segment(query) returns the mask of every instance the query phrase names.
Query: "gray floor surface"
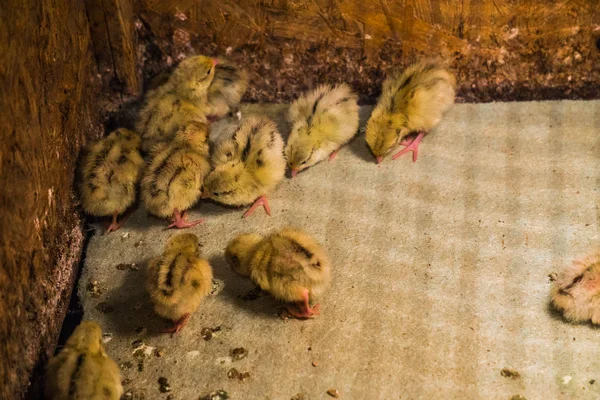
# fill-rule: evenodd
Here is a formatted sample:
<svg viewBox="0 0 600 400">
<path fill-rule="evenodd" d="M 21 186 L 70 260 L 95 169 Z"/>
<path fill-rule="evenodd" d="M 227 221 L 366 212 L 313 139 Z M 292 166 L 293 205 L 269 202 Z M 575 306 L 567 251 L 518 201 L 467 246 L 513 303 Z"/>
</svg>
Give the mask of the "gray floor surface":
<svg viewBox="0 0 600 400">
<path fill-rule="evenodd" d="M 330 163 L 324 162 L 283 182 L 270 197 L 272 217 L 259 210 L 250 219 L 241 219 L 243 210 L 202 202 L 191 211 L 191 218 L 204 217 L 208 221 L 190 230 L 199 236 L 204 256 L 211 261 L 218 284 L 178 337 L 158 333 L 168 323 L 153 314 L 144 287 L 146 261 L 160 253 L 167 239 L 178 232 L 164 230 L 166 223 L 147 215 L 142 205 L 120 232 L 91 238 L 79 291 L 87 319 L 99 322 L 106 333 L 107 351 L 122 367 L 128 399 L 197 399 L 217 389 L 224 389 L 232 399 L 288 400 L 301 393 L 304 399 L 330 399 L 327 390 L 336 389 L 344 399 L 508 399 L 518 394 L 528 399 L 600 399 L 600 331 L 589 325 L 569 325 L 548 307 L 549 275 L 600 246 L 600 101 L 457 104 L 437 129 L 424 139 L 417 164 L 408 156 L 376 166 L 361 134 Z M 252 283 L 231 273 L 223 257 L 224 246 L 238 233 L 252 231 L 267 233 L 291 223 L 315 235 L 328 250 L 334 265 L 332 285 L 321 299 L 322 315 L 309 321 L 283 320 L 276 315 L 281 305 L 265 294 L 252 299 Z M 267 113 L 276 119 L 282 133 L 287 134 L 284 106 L 249 106 L 243 108 L 243 115 Z M 246 348 L 248 356 L 238 361 L 231 357 L 232 348 Z M 232 368 L 251 375 L 244 380 L 227 377 Z M 172 391 L 161 394 L 158 378 L 167 378 Z M 519 372 L 519 379 L 501 376 L 503 367 Z M 219 327 L 210 340 L 205 340 L 201 329 Z M 100 293 L 88 290 L 92 281 L 97 281 Z M 365 107 L 360 111 L 364 121 L 371 110 Z"/>
</svg>

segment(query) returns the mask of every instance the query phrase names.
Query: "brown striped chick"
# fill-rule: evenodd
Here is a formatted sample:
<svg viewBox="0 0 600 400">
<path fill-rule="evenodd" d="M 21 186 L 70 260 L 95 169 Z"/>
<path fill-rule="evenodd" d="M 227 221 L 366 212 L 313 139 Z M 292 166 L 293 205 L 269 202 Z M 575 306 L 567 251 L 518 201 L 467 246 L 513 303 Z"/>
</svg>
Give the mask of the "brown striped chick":
<svg viewBox="0 0 600 400">
<path fill-rule="evenodd" d="M 402 72 L 398 71 L 393 71 L 384 82 L 381 95 L 366 126 L 366 141 L 379 164 L 385 156 L 401 145 L 407 146 L 392 156 L 393 160 L 408 152 L 413 151 L 413 162 L 417 161 L 419 145 L 426 133 L 438 125 L 444 115 L 454 102 L 456 79 L 451 73 L 431 62 L 422 62 L 411 66 Z M 407 139 L 410 134 L 417 134 L 413 140 Z"/>
<path fill-rule="evenodd" d="M 242 217 L 249 217 L 261 204 L 269 216 L 270 209 L 266 195 L 272 191 L 283 179 L 285 172 L 285 161 L 283 155 L 283 141 L 274 123 L 268 118 L 249 118 L 240 125 L 230 137 L 220 140 L 215 147 L 212 158 L 214 169 L 207 177 L 204 184 L 203 197 L 209 198 L 217 202 L 229 205 L 240 206 L 254 203 L 251 207 Z"/>
<path fill-rule="evenodd" d="M 186 221 L 186 211 L 197 203 L 201 194 L 201 187 L 206 176 L 210 170 L 208 138 L 208 126 L 203 123 L 191 123 L 178 132 L 174 140 L 168 145 L 158 146 L 152 155 L 142 180 L 141 189 L 142 198 L 149 212 L 159 217 L 165 218 L 172 217 L 173 221 L 167 228 L 188 228 L 203 222 L 202 218 L 191 222 Z"/>
<path fill-rule="evenodd" d="M 326 159 L 333 160 L 340 148 L 351 140 L 358 130 L 359 118 L 358 96 L 345 83 L 337 86 L 325 85 L 319 87 L 315 90 L 298 98 L 291 106 L 289 110 L 289 119 L 292 124 L 292 129 L 284 152 L 291 171 L 292 179 L 300 171 L 316 164 Z"/>
<path fill-rule="evenodd" d="M 75 330 L 62 350 L 50 360 L 47 366 L 45 393 L 46 398 L 52 400 L 68 400 L 72 399 L 89 400 L 118 400 L 123 392 L 119 367 L 105 352 L 102 340 L 102 331 L 98 324 L 88 321 L 83 321 Z"/>
<path fill-rule="evenodd" d="M 191 121 L 200 122 L 206 122 L 206 118 L 208 103 L 208 89 L 214 77 L 217 60 L 204 56 L 195 56 L 183 60 L 175 69 L 167 81 L 147 94 L 145 103 L 141 109 L 137 123 L 136 128 L 142 135 L 142 150 L 149 153 L 156 144 L 170 141 L 181 128 Z"/>
<path fill-rule="evenodd" d="M 551 290 L 552 302 L 555 308 L 561 312 L 568 321 L 575 322 L 582 322 L 591 321 L 592 324 L 600 324 L 600 251 L 583 259 L 574 261 L 562 274 L 555 282 Z"/>
<path fill-rule="evenodd" d="M 242 97 L 248 88 L 248 76 L 245 70 L 224 59 L 219 58 L 215 70 L 214 78 L 208 90 L 208 109 L 207 113 L 209 120 L 214 121 L 222 118 L 228 114 L 232 114 L 240 102 Z"/>
<path fill-rule="evenodd" d="M 136 133 L 127 129 L 121 128 L 111 132 L 108 136 L 92 144 L 84 153 L 79 174 L 79 189 L 82 206 L 85 212 L 91 215 L 101 217 L 112 215 L 112 221 L 108 227 L 106 233 L 119 229 L 128 217 L 126 216 L 119 222 L 117 221 L 118 215 L 123 213 L 135 202 L 137 184 L 141 178 L 144 162 L 139 151 L 141 140 L 140 136 Z"/>
<path fill-rule="evenodd" d="M 162 255 L 150 261 L 148 269 L 148 276 L 146 286 L 157 314 L 174 322 L 173 327 L 164 331 L 166 333 L 177 333 L 185 326 L 191 314 L 196 311 L 202 301 L 210 292 L 212 288 L 212 269 L 209 262 L 199 257 L 198 237 L 190 233 L 177 235 L 169 239 Z"/>
<path fill-rule="evenodd" d="M 298 229 L 288 227 L 266 237 L 254 233 L 240 235 L 233 239 L 228 245 L 225 252 L 226 259 L 235 272 L 241 275 L 250 277 L 262 290 L 270 292 L 276 299 L 295 304 L 287 306 L 288 311 L 293 315 L 299 318 L 309 318 L 314 314 L 319 314 L 319 305 L 310 306 L 310 299 L 324 291 L 330 282 L 331 266 L 329 259 L 325 251 L 316 240 L 306 233 Z"/>
</svg>

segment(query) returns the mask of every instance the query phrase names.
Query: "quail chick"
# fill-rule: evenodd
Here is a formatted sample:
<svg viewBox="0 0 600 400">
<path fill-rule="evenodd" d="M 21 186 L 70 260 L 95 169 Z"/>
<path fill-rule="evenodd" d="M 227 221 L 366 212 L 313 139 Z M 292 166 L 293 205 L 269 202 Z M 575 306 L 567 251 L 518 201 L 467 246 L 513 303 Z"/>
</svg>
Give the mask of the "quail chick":
<svg viewBox="0 0 600 400">
<path fill-rule="evenodd" d="M 197 202 L 201 194 L 201 189 L 204 179 L 210 170 L 208 138 L 208 126 L 203 123 L 191 123 L 178 132 L 174 140 L 170 144 L 157 147 L 152 155 L 141 183 L 141 197 L 150 213 L 163 218 L 173 217 L 173 221 L 167 228 L 184 228 L 191 227 L 203 222 L 202 218 L 191 222 L 186 221 L 185 212 Z"/>
<path fill-rule="evenodd" d="M 245 70 L 224 59 L 219 58 L 215 70 L 214 78 L 208 90 L 208 110 L 207 112 L 209 120 L 216 120 L 222 118 L 228 114 L 232 113 L 239 104 L 241 99 L 248 87 L 248 76 Z"/>
<path fill-rule="evenodd" d="M 309 318 L 314 314 L 319 314 L 319 304 L 311 307 L 309 301 L 312 297 L 323 292 L 330 282 L 330 261 L 324 249 L 308 234 L 298 229 L 289 227 L 266 237 L 254 233 L 241 235 L 233 239 L 228 245 L 225 252 L 226 259 L 235 272 L 243 276 L 249 276 L 262 290 L 270 292 L 277 299 L 295 304 L 287 306 L 288 311 L 293 315 L 299 318 Z"/>
<path fill-rule="evenodd" d="M 171 333 L 178 333 L 187 322 L 191 314 L 197 310 L 203 298 L 210 293 L 212 286 L 212 269 L 209 263 L 198 256 L 198 237 L 190 233 L 177 235 L 169 239 L 161 256 L 150 261 L 148 271 L 148 277 L 146 286 L 154 306 L 156 313 L 163 317 L 174 321 L 174 326 L 164 332 Z"/>
<path fill-rule="evenodd" d="M 205 179 L 203 196 L 227 205 L 240 206 L 255 202 L 243 216 L 248 218 L 261 204 L 269 216 L 270 209 L 266 195 L 273 190 L 283 179 L 285 172 L 285 161 L 283 155 L 283 141 L 274 123 L 267 118 L 247 118 L 230 137 L 219 141 L 215 148 L 212 158 L 214 169 Z"/>
<path fill-rule="evenodd" d="M 292 129 L 284 152 L 293 178 L 300 171 L 326 159 L 333 160 L 340 148 L 344 145 L 357 133 L 359 121 L 358 97 L 345 83 L 337 86 L 324 85 L 296 100 L 291 106 L 289 112 L 289 119 L 292 124 Z"/>
<path fill-rule="evenodd" d="M 141 109 L 136 128 L 142 135 L 143 142 L 142 147 L 143 152 L 150 152 L 155 145 L 162 142 L 167 142 L 173 138 L 180 128 L 192 121 L 197 122 L 206 122 L 206 115 L 208 111 L 208 89 L 213 80 L 217 60 L 202 56 L 195 56 L 183 60 L 173 72 L 166 82 L 148 93 L 146 101 Z"/>
<path fill-rule="evenodd" d="M 52 358 L 47 365 L 45 392 L 46 398 L 52 400 L 69 400 L 73 399 L 86 400 L 118 400 L 123 392 L 119 367 L 105 352 L 102 340 L 101 328 L 95 322 L 83 321 L 75 330 L 60 353 Z"/>
<path fill-rule="evenodd" d="M 590 321 L 594 324 L 600 324 L 600 251 L 581 260 L 577 260 L 563 272 L 555 282 L 551 290 L 552 302 L 555 308 L 561 312 L 567 320 L 574 322 L 581 322 Z"/>
<path fill-rule="evenodd" d="M 446 112 L 454 102 L 456 81 L 452 74 L 431 62 L 422 62 L 407 68 L 404 72 L 394 71 L 383 83 L 382 93 L 366 126 L 366 141 L 379 164 L 385 156 L 400 145 L 407 146 L 392 157 L 393 160 L 408 152 L 413 151 L 413 162 L 417 161 L 419 145 L 425 134 L 439 123 Z M 418 136 L 411 140 L 406 137 L 414 133 Z"/>
<path fill-rule="evenodd" d="M 93 144 L 86 150 L 82 159 L 79 188 L 82 206 L 85 212 L 94 216 L 112 216 L 112 222 L 108 227 L 106 233 L 117 230 L 125 222 L 126 216 L 121 222 L 117 221 L 118 215 L 124 213 L 134 202 L 136 198 L 136 187 L 141 177 L 144 163 L 139 151 L 141 139 L 136 132 L 121 128 L 112 132 L 106 137 Z"/>
</svg>

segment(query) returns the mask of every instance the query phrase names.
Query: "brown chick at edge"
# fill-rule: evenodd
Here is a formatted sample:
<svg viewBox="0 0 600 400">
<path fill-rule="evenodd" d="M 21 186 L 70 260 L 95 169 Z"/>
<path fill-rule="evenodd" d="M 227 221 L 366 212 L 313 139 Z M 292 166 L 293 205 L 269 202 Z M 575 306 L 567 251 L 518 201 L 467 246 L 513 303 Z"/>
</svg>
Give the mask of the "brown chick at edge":
<svg viewBox="0 0 600 400">
<path fill-rule="evenodd" d="M 241 275 L 250 277 L 262 290 L 270 292 L 277 299 L 295 304 L 287 306 L 288 312 L 298 318 L 309 318 L 315 314 L 319 315 L 319 305 L 310 306 L 310 299 L 324 291 L 330 282 L 331 266 L 329 259 L 325 251 L 317 241 L 306 233 L 298 229 L 288 227 L 266 237 L 253 233 L 240 235 L 233 239 L 228 245 L 225 252 L 225 257 L 234 271 Z"/>
<path fill-rule="evenodd" d="M 150 152 L 159 143 L 168 143 L 176 134 L 182 128 L 191 121 L 205 122 L 208 111 L 208 89 L 214 77 L 217 60 L 203 56 L 194 56 L 184 60 L 178 65 L 165 83 L 161 85 L 157 78 L 157 88 L 148 92 L 145 102 L 140 111 L 136 127 L 137 131 L 141 134 L 143 139 L 142 148 L 143 152 Z"/>
<path fill-rule="evenodd" d="M 210 170 L 208 138 L 208 126 L 203 123 L 191 123 L 178 132 L 175 138 L 170 144 L 156 147 L 147 166 L 141 185 L 141 197 L 148 211 L 157 216 L 164 218 L 172 217 L 173 221 L 168 227 L 186 228 L 191 227 L 203 222 L 202 218 L 191 222 L 186 221 L 186 211 L 193 206 L 200 198 L 203 181 Z"/>
<path fill-rule="evenodd" d="M 402 72 L 397 70 L 391 73 L 383 83 L 382 93 L 367 123 L 366 130 L 366 142 L 380 164 L 385 156 L 401 145 L 407 146 L 392 156 L 393 160 L 408 152 L 413 151 L 413 162 L 417 161 L 419 145 L 426 133 L 437 126 L 446 112 L 454 102 L 456 79 L 451 73 L 431 62 L 422 62 L 411 66 Z M 409 141 L 408 136 L 416 133 L 417 137 Z"/>
<path fill-rule="evenodd" d="M 249 217 L 261 204 L 269 216 L 270 209 L 266 195 L 275 189 L 282 180 L 285 174 L 286 163 L 283 154 L 283 141 L 274 123 L 268 118 L 256 118 L 252 117 L 244 121 L 230 137 L 221 139 L 215 146 L 212 156 L 213 169 L 204 182 L 203 196 L 223 204 L 238 206 L 254 203 L 242 217 Z"/>
<path fill-rule="evenodd" d="M 75 330 L 62 350 L 48 362 L 45 387 L 45 395 L 48 400 L 119 400 L 123 392 L 119 367 L 105 352 L 102 340 L 102 331 L 98 324 L 88 321 L 83 321 Z"/>
<path fill-rule="evenodd" d="M 198 237 L 190 233 L 177 235 L 169 239 L 162 255 L 150 261 L 148 270 L 147 289 L 157 314 L 174 322 L 173 327 L 164 331 L 168 333 L 177 333 L 185 326 L 191 314 L 196 311 L 202 301 L 210 292 L 212 288 L 212 269 L 208 261 L 199 258 Z"/>
<path fill-rule="evenodd" d="M 119 229 L 126 220 L 126 215 L 121 222 L 117 221 L 118 215 L 123 213 L 135 202 L 137 184 L 141 178 L 144 162 L 139 151 L 141 140 L 140 136 L 136 133 L 127 129 L 121 128 L 112 132 L 104 138 L 94 143 L 86 150 L 82 159 L 80 174 L 79 190 L 83 209 L 88 214 L 101 217 L 112 215 L 112 222 L 108 227 L 106 233 Z"/>
<path fill-rule="evenodd" d="M 600 324 L 600 251 L 583 259 L 574 261 L 558 278 L 554 283 L 551 290 L 552 302 L 555 308 L 561 312 L 568 321 L 575 322 L 582 322 L 591 321 L 592 324 Z"/>
</svg>

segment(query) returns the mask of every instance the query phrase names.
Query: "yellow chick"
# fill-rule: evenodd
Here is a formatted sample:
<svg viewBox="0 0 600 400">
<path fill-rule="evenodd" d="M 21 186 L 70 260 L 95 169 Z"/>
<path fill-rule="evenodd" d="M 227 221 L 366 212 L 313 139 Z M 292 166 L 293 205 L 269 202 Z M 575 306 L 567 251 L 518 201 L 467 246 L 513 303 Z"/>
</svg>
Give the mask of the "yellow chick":
<svg viewBox="0 0 600 400">
<path fill-rule="evenodd" d="M 246 71 L 238 67 L 227 60 L 219 58 L 215 70 L 214 78 L 208 90 L 208 110 L 207 112 L 209 120 L 216 120 L 222 118 L 233 111 L 239 104 L 248 87 L 248 76 Z"/>
<path fill-rule="evenodd" d="M 288 311 L 293 315 L 299 318 L 309 318 L 314 314 L 319 314 L 319 304 L 311 307 L 309 302 L 312 297 L 323 292 L 330 282 L 331 266 L 329 259 L 324 249 L 308 234 L 298 229 L 287 227 L 276 233 L 263 237 L 255 233 L 239 235 L 228 244 L 225 253 L 226 259 L 235 272 L 243 276 L 249 276 L 262 290 L 270 292 L 277 299 L 295 304 L 287 306 Z"/>
<path fill-rule="evenodd" d="M 136 133 L 127 129 L 121 128 L 112 132 L 107 136 L 91 145 L 85 152 L 81 162 L 79 189 L 82 207 L 88 214 L 101 217 L 112 215 L 112 221 L 108 227 L 106 233 L 119 229 L 128 217 L 126 215 L 121 222 L 117 221 L 118 215 L 124 213 L 134 202 L 136 198 L 136 187 L 141 177 L 144 163 L 139 151 L 141 140 L 140 136 Z"/>
<path fill-rule="evenodd" d="M 270 209 L 266 195 L 273 190 L 283 179 L 285 172 L 285 161 L 283 155 L 283 141 L 274 123 L 267 118 L 256 118 L 252 117 L 243 122 L 232 135 L 219 141 L 215 147 L 212 158 L 214 169 L 207 177 L 204 184 L 203 197 L 228 205 L 241 206 L 256 201 L 242 217 L 249 217 L 261 204 L 269 216 Z"/>
<path fill-rule="evenodd" d="M 141 109 L 137 123 L 136 128 L 143 136 L 142 150 L 149 153 L 156 144 L 170 141 L 180 129 L 190 122 L 206 122 L 206 118 L 208 103 L 208 89 L 213 80 L 217 60 L 202 56 L 195 56 L 183 60 L 177 67 L 166 82 L 148 93 L 146 101 Z"/>
<path fill-rule="evenodd" d="M 69 400 L 73 399 L 86 400 L 118 400 L 123 393 L 119 366 L 105 353 L 102 341 L 102 331 L 98 324 L 88 321 L 83 321 L 75 330 L 60 353 L 52 358 L 47 365 L 45 392 L 46 398 L 50 400 Z"/>
<path fill-rule="evenodd" d="M 202 218 L 191 222 L 186 221 L 185 212 L 197 202 L 201 194 L 202 183 L 210 170 L 208 138 L 208 126 L 203 123 L 191 123 L 178 132 L 173 141 L 169 145 L 157 146 L 146 169 L 141 185 L 141 197 L 150 213 L 163 218 L 173 217 L 173 221 L 167 228 L 188 228 L 203 222 Z"/>
<path fill-rule="evenodd" d="M 289 119 L 292 124 L 292 129 L 284 152 L 291 171 L 292 179 L 300 171 L 322 161 L 328 157 L 331 162 L 341 147 L 350 141 L 357 132 L 359 123 L 359 116 L 358 97 L 345 83 L 337 86 L 324 85 L 296 100 L 289 109 Z"/>
<path fill-rule="evenodd" d="M 551 290 L 552 302 L 555 308 L 563 313 L 564 317 L 571 322 L 581 322 L 590 321 L 594 324 L 600 324 L 600 251 L 581 260 L 577 260 L 563 272 L 555 282 Z"/>
<path fill-rule="evenodd" d="M 164 331 L 167 333 L 177 333 L 185 326 L 191 314 L 197 310 L 203 298 L 209 294 L 212 288 L 212 268 L 207 261 L 198 257 L 198 237 L 190 233 L 177 235 L 169 239 L 162 255 L 150 261 L 148 269 L 147 289 L 157 314 L 174 322 L 174 326 Z"/>
<path fill-rule="evenodd" d="M 413 151 L 413 162 L 417 161 L 419 145 L 425 134 L 439 123 L 446 112 L 454 102 L 456 79 L 451 73 L 431 62 L 422 62 L 409 67 L 403 72 L 395 71 L 384 81 L 381 95 L 376 106 L 373 111 L 366 127 L 366 141 L 379 164 L 385 156 L 400 145 L 407 146 L 391 158 L 395 159 L 408 152 Z M 411 141 L 406 137 L 414 133 L 418 135 Z"/>
</svg>

